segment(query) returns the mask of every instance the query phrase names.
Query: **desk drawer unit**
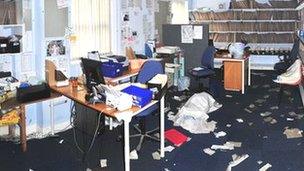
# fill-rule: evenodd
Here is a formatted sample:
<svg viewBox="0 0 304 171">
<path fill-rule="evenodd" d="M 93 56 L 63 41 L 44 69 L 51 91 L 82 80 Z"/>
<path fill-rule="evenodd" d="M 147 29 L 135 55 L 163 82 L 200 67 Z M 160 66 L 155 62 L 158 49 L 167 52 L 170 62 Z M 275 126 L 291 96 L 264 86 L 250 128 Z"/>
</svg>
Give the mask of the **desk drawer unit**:
<svg viewBox="0 0 304 171">
<path fill-rule="evenodd" d="M 242 62 L 238 61 L 224 61 L 224 88 L 227 90 L 238 91 L 242 90 Z"/>
</svg>

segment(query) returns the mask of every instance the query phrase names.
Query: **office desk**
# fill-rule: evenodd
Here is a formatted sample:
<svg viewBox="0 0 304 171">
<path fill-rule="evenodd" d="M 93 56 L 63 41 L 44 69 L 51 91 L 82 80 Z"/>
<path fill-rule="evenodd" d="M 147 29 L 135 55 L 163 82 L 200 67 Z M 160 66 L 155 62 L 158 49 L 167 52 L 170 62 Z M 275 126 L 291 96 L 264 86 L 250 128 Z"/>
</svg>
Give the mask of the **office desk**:
<svg viewBox="0 0 304 171">
<path fill-rule="evenodd" d="M 55 93 L 51 93 L 51 96 L 48 98 L 46 98 L 29 102 L 23 102 L 25 103 L 19 102 L 18 102 L 16 98 L 12 98 L 6 101 L 1 104 L 1 108 L 5 110 L 18 107 L 17 111 L 18 111 L 20 117 L 18 125 L 19 125 L 20 129 L 20 141 L 21 149 L 24 153 L 25 152 L 27 151 L 27 147 L 26 130 L 26 119 L 25 106 L 28 105 L 35 103 L 41 102 L 47 100 L 54 98 L 59 97 L 59 95 Z M 9 127 L 9 134 L 13 134 L 13 131 L 11 125 Z"/>
<path fill-rule="evenodd" d="M 103 103 L 91 104 L 88 103 L 85 99 L 85 94 L 88 92 L 84 89 L 80 90 L 78 90 L 70 85 L 69 86 L 63 87 L 57 88 L 59 87 L 51 87 L 52 90 L 60 94 L 69 98 L 74 101 L 87 107 L 97 111 L 107 116 L 111 117 L 116 118 L 119 120 L 123 120 L 124 126 L 124 150 L 125 166 L 125 170 L 128 171 L 130 170 L 130 149 L 129 136 L 130 138 L 129 131 L 129 124 L 133 116 L 134 116 L 158 102 L 154 100 L 142 108 L 141 108 L 134 106 L 130 109 L 125 111 L 118 111 L 115 109 Z M 161 106 L 160 111 L 160 144 L 161 154 L 160 152 L 161 157 L 164 157 L 164 96 L 160 101 Z"/>
<path fill-rule="evenodd" d="M 224 88 L 227 90 L 238 91 L 242 90 L 241 91 L 243 95 L 245 92 L 245 83 L 246 85 L 246 82 L 249 87 L 251 83 L 251 73 L 250 62 L 249 57 L 246 57 L 242 59 L 224 58 L 214 58 L 214 61 L 218 63 L 223 63 L 224 65 Z"/>
</svg>

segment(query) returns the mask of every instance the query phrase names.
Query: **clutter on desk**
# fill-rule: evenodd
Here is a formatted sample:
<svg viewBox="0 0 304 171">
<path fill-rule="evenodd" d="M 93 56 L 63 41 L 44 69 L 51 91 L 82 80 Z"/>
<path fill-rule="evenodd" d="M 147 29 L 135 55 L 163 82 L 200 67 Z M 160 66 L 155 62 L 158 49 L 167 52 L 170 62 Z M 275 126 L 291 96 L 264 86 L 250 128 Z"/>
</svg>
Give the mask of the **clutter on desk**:
<svg viewBox="0 0 304 171">
<path fill-rule="evenodd" d="M 99 102 L 106 102 L 106 104 L 115 108 L 117 108 L 117 110 L 121 111 L 129 109 L 132 107 L 132 100 L 133 102 L 132 96 L 131 96 L 128 94 L 117 90 L 107 85 L 99 84 L 98 86 L 94 86 L 93 89 L 93 100 L 96 100 L 92 103 Z"/>
<path fill-rule="evenodd" d="M 161 54 L 173 54 L 178 52 L 181 51 L 179 47 L 175 46 L 161 46 L 163 47 L 156 48 L 156 53 Z"/>
<path fill-rule="evenodd" d="M 237 43 L 233 43 L 229 45 L 228 44 L 228 48 L 229 52 L 233 58 L 240 59 L 242 59 L 245 53 L 244 51 L 246 47 L 246 44 L 245 44 L 241 42 L 235 42 Z"/>
<path fill-rule="evenodd" d="M 152 99 L 153 92 L 149 89 L 145 89 L 135 86 L 132 85 L 122 90 L 122 92 L 126 93 L 130 95 L 132 95 L 133 99 L 133 104 L 136 106 L 142 107 L 149 103 Z"/>
<path fill-rule="evenodd" d="M 58 70 L 53 61 L 49 60 L 45 60 L 45 74 L 46 80 L 49 86 L 56 86 L 58 87 L 67 86 L 69 85 L 69 81 L 67 77 L 66 77 L 62 71 Z"/>
<path fill-rule="evenodd" d="M 1 87 L 0 91 L 15 91 L 16 89 L 20 84 L 20 83 L 17 79 L 12 76 L 11 72 L 0 72 L 0 87 Z"/>
<path fill-rule="evenodd" d="M 28 102 L 37 100 L 45 98 L 49 98 L 51 96 L 51 92 L 50 88 L 47 83 L 43 83 L 45 82 L 34 85 L 33 85 L 26 83 L 21 84 L 19 88 L 17 88 L 17 100 L 20 102 Z"/>
<path fill-rule="evenodd" d="M 122 75 L 123 69 L 123 64 L 114 62 L 111 60 L 107 61 L 109 62 L 103 62 L 102 65 L 101 69 L 102 71 L 103 76 L 106 77 L 114 78 Z"/>
</svg>

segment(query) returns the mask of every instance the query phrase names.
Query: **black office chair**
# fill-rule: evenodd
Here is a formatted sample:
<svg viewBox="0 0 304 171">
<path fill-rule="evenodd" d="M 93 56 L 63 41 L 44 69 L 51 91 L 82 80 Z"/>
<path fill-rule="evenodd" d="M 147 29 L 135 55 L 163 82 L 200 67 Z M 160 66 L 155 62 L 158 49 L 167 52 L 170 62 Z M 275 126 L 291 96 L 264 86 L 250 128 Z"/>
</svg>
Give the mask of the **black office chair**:
<svg viewBox="0 0 304 171">
<path fill-rule="evenodd" d="M 280 62 L 279 62 L 274 65 L 274 69 L 277 73 L 279 75 L 283 73 L 295 62 L 298 57 L 299 51 L 299 46 L 300 42 L 299 38 L 295 38 L 293 46 L 290 52 L 290 53 L 283 54 L 279 55 Z"/>
<path fill-rule="evenodd" d="M 201 60 L 201 65 L 200 67 L 201 69 L 194 68 L 189 71 L 189 74 L 193 77 L 194 77 L 196 81 L 200 81 L 200 79 L 212 78 L 215 74 L 214 67 L 214 55 L 216 51 L 216 49 L 213 44 L 213 40 L 209 40 L 209 44 L 208 46 L 203 53 Z M 204 89 L 203 88 L 203 84 L 199 84 L 200 88 Z M 208 87 L 209 89 L 209 84 Z"/>
</svg>

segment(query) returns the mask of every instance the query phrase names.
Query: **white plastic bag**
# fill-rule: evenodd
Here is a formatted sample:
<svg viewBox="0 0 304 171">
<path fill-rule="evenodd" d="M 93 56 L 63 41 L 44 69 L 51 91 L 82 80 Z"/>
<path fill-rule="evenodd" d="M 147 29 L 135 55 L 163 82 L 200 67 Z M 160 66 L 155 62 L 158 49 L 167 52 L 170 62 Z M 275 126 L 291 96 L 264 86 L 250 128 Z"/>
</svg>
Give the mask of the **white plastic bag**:
<svg viewBox="0 0 304 171">
<path fill-rule="evenodd" d="M 180 126 L 189 131 L 196 134 L 203 133 L 209 133 L 213 131 L 216 127 L 216 123 L 215 121 L 207 122 L 208 117 L 209 119 L 208 113 L 212 112 L 220 108 L 222 105 L 215 101 L 213 97 L 209 94 L 205 92 L 201 92 L 203 93 L 194 94 L 185 104 L 178 112 L 173 118 L 171 118 L 174 123 L 175 126 Z"/>
<path fill-rule="evenodd" d="M 278 76 L 276 80 L 274 80 L 274 82 L 284 84 L 292 84 L 290 85 L 296 84 L 301 80 L 302 74 L 301 69 L 302 63 L 300 59 L 297 59 L 287 70 L 286 72 Z"/>
</svg>

